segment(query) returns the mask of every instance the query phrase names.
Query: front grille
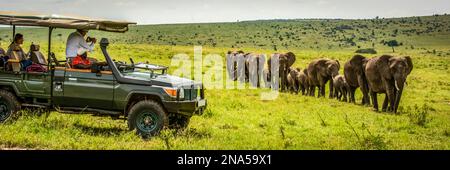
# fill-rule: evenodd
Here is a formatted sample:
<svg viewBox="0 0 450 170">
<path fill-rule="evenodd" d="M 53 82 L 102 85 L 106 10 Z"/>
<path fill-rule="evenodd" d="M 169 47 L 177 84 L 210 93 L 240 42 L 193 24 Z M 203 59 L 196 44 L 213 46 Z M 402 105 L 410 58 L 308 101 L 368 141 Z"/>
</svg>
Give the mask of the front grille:
<svg viewBox="0 0 450 170">
<path fill-rule="evenodd" d="M 184 100 L 194 100 L 198 98 L 196 97 L 200 97 L 202 99 L 204 98 L 204 94 L 203 90 L 202 85 L 193 85 L 189 87 L 183 87 L 184 89 Z"/>
</svg>

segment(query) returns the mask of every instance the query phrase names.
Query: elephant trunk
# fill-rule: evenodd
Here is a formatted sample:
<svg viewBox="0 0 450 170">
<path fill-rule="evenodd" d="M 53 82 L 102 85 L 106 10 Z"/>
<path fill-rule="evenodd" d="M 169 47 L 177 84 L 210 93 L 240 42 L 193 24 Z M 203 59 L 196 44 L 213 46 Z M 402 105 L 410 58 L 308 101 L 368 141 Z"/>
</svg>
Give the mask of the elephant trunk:
<svg viewBox="0 0 450 170">
<path fill-rule="evenodd" d="M 397 111 L 399 104 L 402 94 L 403 88 L 404 88 L 405 80 L 395 80 L 395 87 L 396 89 L 394 95 L 395 93 L 395 98 L 394 107 L 393 109 L 394 113 L 397 113 Z"/>
</svg>

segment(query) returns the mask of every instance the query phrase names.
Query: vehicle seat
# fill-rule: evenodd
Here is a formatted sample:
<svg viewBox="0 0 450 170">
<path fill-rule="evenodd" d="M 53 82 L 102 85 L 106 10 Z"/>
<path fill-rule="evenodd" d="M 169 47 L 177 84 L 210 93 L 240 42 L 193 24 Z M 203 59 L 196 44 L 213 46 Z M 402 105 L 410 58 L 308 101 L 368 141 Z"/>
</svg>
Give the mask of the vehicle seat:
<svg viewBox="0 0 450 170">
<path fill-rule="evenodd" d="M 22 59 L 22 51 L 12 51 L 10 56 L 8 57 L 10 57 L 7 62 L 8 63 L 7 66 L 7 70 L 13 71 L 15 72 L 19 72 L 21 70 L 21 66 L 20 62 Z"/>
<path fill-rule="evenodd" d="M 48 65 L 48 63 L 46 59 L 43 54 L 38 50 L 40 50 L 40 46 L 35 44 L 32 44 L 30 47 L 30 53 L 29 51 L 30 57 L 30 59 L 34 62 L 32 63 L 36 63 L 42 65 Z"/>
</svg>

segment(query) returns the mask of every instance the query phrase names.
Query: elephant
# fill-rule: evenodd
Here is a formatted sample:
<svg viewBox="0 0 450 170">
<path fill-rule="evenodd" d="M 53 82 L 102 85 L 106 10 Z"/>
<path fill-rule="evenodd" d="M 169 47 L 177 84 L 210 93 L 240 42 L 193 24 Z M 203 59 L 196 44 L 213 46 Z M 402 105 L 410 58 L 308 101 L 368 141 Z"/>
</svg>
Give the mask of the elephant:
<svg viewBox="0 0 450 170">
<path fill-rule="evenodd" d="M 412 58 L 408 56 L 400 57 L 396 57 L 389 55 L 382 55 L 382 56 L 371 58 L 367 63 L 365 67 L 365 73 L 368 83 L 368 85 L 373 104 L 374 110 L 378 111 L 377 93 L 385 93 L 386 95 L 382 108 L 383 112 L 387 111 L 397 113 L 398 108 L 399 104 L 407 77 L 411 72 L 413 68 Z"/>
<path fill-rule="evenodd" d="M 289 69 L 295 62 L 296 61 L 296 57 L 294 53 L 290 52 L 286 52 L 288 53 L 276 53 L 271 56 L 268 60 L 268 66 L 269 72 L 268 76 L 273 80 L 272 76 L 273 76 L 271 72 L 272 72 L 272 60 L 278 59 L 279 65 L 279 73 L 278 77 L 280 78 L 280 83 L 279 81 L 281 91 L 285 91 L 287 86 L 287 77 Z"/>
<path fill-rule="evenodd" d="M 287 77 L 288 85 L 288 91 L 293 92 L 297 94 L 298 94 L 299 88 L 299 78 L 298 80 L 301 70 L 300 68 L 292 68 L 291 66 L 289 73 Z"/>
<path fill-rule="evenodd" d="M 301 69 L 300 73 L 299 73 L 297 78 L 299 83 L 299 90 L 303 91 L 302 92 L 302 95 L 306 95 L 308 94 L 309 86 L 309 82 L 308 77 L 307 70 L 306 68 L 302 70 Z"/>
<path fill-rule="evenodd" d="M 334 88 L 334 97 L 340 101 L 342 97 L 342 101 L 347 102 L 347 92 L 349 91 L 349 87 L 348 83 L 347 83 L 344 75 L 338 75 L 334 77 L 333 78 L 333 83 L 332 81 Z"/>
<path fill-rule="evenodd" d="M 328 81 L 333 79 L 331 78 L 339 74 L 340 64 L 338 60 L 324 59 L 316 59 L 311 62 L 308 66 L 307 70 L 309 83 L 309 94 L 310 96 L 314 96 L 316 86 L 317 87 L 319 88 L 319 92 L 318 97 L 325 97 L 325 86 Z M 330 92 L 329 97 L 333 99 L 333 84 L 331 81 L 329 84 Z"/>
<path fill-rule="evenodd" d="M 227 72 L 231 80 L 236 81 L 238 78 L 238 58 L 244 55 L 244 52 L 240 50 L 238 51 L 228 51 L 226 57 L 227 68 Z"/>
<path fill-rule="evenodd" d="M 264 69 L 262 73 L 263 75 L 264 84 L 265 86 L 263 87 L 267 88 L 271 88 L 270 78 L 269 73 L 269 69 Z"/>
<path fill-rule="evenodd" d="M 252 53 L 248 53 L 244 55 L 245 61 L 245 73 L 246 81 L 249 81 L 252 86 L 255 87 L 260 87 L 261 82 L 260 84 L 262 77 L 263 79 L 263 72 L 265 60 L 265 55 Z"/>
<path fill-rule="evenodd" d="M 365 74 L 365 67 L 368 60 L 368 59 L 361 55 L 354 55 L 349 61 L 345 63 L 344 68 L 344 74 L 346 82 L 348 83 L 349 89 L 348 94 L 349 92 L 349 102 L 351 102 L 355 103 L 355 92 L 358 87 L 359 87 L 363 95 L 362 102 L 363 105 L 370 105 L 370 100 L 368 92 L 368 87 L 367 80 Z"/>
</svg>

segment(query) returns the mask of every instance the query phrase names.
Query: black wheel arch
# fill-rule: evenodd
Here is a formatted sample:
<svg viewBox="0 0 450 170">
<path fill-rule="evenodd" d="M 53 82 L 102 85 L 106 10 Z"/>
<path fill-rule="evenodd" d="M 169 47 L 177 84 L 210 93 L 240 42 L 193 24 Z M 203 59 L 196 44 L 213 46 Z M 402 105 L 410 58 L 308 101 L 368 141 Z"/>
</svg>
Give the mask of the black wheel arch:
<svg viewBox="0 0 450 170">
<path fill-rule="evenodd" d="M 135 92 L 131 92 L 127 97 L 127 103 L 124 109 L 124 115 L 127 117 L 131 108 L 137 103 L 140 101 L 147 100 L 151 100 L 157 102 L 161 107 L 162 105 L 163 110 L 167 113 L 167 109 L 164 106 L 162 101 L 163 101 L 162 97 L 160 95 L 153 93 L 147 93 Z"/>
</svg>

